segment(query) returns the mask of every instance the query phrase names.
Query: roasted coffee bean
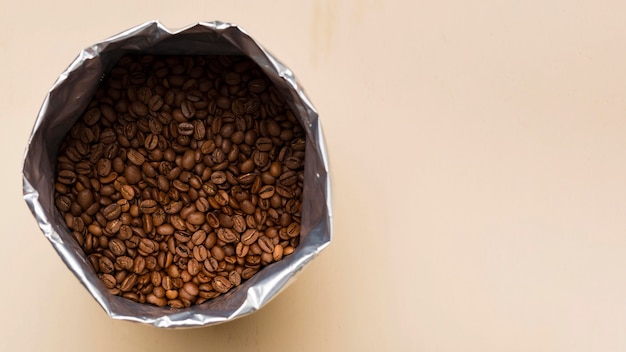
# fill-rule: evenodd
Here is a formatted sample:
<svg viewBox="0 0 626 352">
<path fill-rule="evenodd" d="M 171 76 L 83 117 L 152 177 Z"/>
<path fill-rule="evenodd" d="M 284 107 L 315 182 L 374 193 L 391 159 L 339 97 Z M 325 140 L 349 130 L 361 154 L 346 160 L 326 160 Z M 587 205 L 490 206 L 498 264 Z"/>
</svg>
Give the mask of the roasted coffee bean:
<svg viewBox="0 0 626 352">
<path fill-rule="evenodd" d="M 121 214 L 121 208 L 118 204 L 114 203 L 108 206 L 102 210 L 104 217 L 108 220 L 118 219 Z"/>
<path fill-rule="evenodd" d="M 300 224 L 296 223 L 297 222 L 292 222 L 287 228 L 287 234 L 292 238 L 298 236 L 300 233 Z"/>
<path fill-rule="evenodd" d="M 139 206 L 140 211 L 145 214 L 150 214 L 154 213 L 157 209 L 157 205 L 158 206 L 156 201 L 152 199 L 149 199 L 142 201 Z"/>
<path fill-rule="evenodd" d="M 117 238 L 116 238 L 109 240 L 108 246 L 111 251 L 114 255 L 118 257 L 124 255 L 126 251 L 126 247 L 123 241 Z"/>
<path fill-rule="evenodd" d="M 147 238 L 142 238 L 139 243 L 138 246 L 139 250 L 147 254 L 151 254 L 159 248 L 158 244 L 154 241 Z"/>
<path fill-rule="evenodd" d="M 261 249 L 265 252 L 269 253 L 273 253 L 274 249 L 274 245 L 271 239 L 266 236 L 260 236 L 258 240 L 258 244 Z"/>
<path fill-rule="evenodd" d="M 145 162 L 145 158 L 143 154 L 142 154 L 137 150 L 133 149 L 129 149 L 127 152 L 127 157 L 130 162 L 138 166 L 140 166 Z"/>
<path fill-rule="evenodd" d="M 238 234 L 234 231 L 228 228 L 219 228 L 217 234 L 218 238 L 225 243 L 231 243 L 239 241 L 239 237 Z"/>
<path fill-rule="evenodd" d="M 125 199 L 130 201 L 131 200 L 135 197 L 135 192 L 132 186 L 127 185 L 123 185 L 120 189 L 120 195 Z"/>
<path fill-rule="evenodd" d="M 225 293 L 229 291 L 232 287 L 232 283 L 226 278 L 222 276 L 216 276 L 212 281 L 211 283 L 214 290 L 221 293 Z"/>
<path fill-rule="evenodd" d="M 247 229 L 241 236 L 241 242 L 245 245 L 250 245 L 256 242 L 258 238 L 259 235 L 257 230 L 255 229 Z"/>
<path fill-rule="evenodd" d="M 58 182 L 63 183 L 61 184 L 71 185 L 75 183 L 76 181 L 76 175 L 73 171 L 69 170 L 60 170 L 57 177 Z"/>
</svg>

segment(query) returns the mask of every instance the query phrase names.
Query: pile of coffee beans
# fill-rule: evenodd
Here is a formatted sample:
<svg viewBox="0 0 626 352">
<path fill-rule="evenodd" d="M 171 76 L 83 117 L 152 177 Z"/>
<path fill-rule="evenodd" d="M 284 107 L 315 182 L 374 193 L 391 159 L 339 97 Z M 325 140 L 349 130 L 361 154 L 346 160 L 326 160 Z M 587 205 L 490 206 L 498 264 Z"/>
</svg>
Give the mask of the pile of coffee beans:
<svg viewBox="0 0 626 352">
<path fill-rule="evenodd" d="M 58 155 L 55 188 L 55 202 L 74 238 L 111 294 L 118 295 L 137 302 L 180 308 L 202 303 L 229 291 L 254 275 L 262 268 L 292 253 L 299 243 L 300 231 L 305 141 L 304 131 L 278 90 L 254 62 L 244 56 L 157 56 L 138 54 L 125 56 L 103 78 L 92 101 L 62 142 Z"/>
</svg>

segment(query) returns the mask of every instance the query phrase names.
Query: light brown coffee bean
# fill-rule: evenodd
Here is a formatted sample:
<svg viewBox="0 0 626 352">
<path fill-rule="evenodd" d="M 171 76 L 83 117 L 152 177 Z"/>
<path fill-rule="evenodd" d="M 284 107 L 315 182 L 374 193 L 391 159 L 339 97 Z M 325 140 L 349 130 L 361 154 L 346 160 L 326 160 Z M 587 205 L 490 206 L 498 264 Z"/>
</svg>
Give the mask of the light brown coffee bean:
<svg viewBox="0 0 626 352">
<path fill-rule="evenodd" d="M 219 228 L 217 232 L 217 235 L 219 239 L 225 243 L 231 243 L 239 241 L 239 235 L 234 231 L 228 228 Z"/>
<path fill-rule="evenodd" d="M 255 229 L 247 229 L 241 236 L 241 242 L 245 245 L 251 245 L 257 241 L 259 236 L 258 231 Z"/>
<path fill-rule="evenodd" d="M 116 238 L 109 240 L 108 246 L 112 253 L 117 257 L 124 255 L 126 251 L 126 247 L 123 241 L 117 238 Z"/>
<path fill-rule="evenodd" d="M 232 287 L 232 283 L 226 278 L 222 276 L 216 276 L 212 281 L 211 283 L 214 290 L 221 293 L 225 293 L 229 291 Z"/>
<path fill-rule="evenodd" d="M 205 221 L 205 214 L 201 212 L 193 212 L 187 216 L 187 220 L 190 224 L 195 225 L 202 225 Z"/>
<path fill-rule="evenodd" d="M 299 224 L 295 222 L 291 222 L 287 228 L 287 233 L 289 236 L 289 237 L 293 238 L 299 235 L 300 233 L 300 224 Z"/>
<path fill-rule="evenodd" d="M 112 235 L 118 233 L 121 228 L 123 224 L 122 224 L 121 220 L 117 219 L 115 219 L 106 223 L 105 230 L 108 235 Z"/>
<path fill-rule="evenodd" d="M 147 254 L 151 254 L 159 248 L 158 244 L 154 241 L 147 238 L 142 238 L 139 243 L 138 246 L 139 250 Z"/>
<path fill-rule="evenodd" d="M 130 292 L 137 282 L 138 277 L 135 273 L 128 275 L 123 281 L 119 289 L 123 292 Z"/>
<path fill-rule="evenodd" d="M 117 283 L 117 282 L 114 276 L 109 274 L 102 274 L 101 279 L 103 282 L 106 288 L 110 289 L 114 288 Z"/>
<path fill-rule="evenodd" d="M 264 186 L 259 190 L 259 197 L 261 197 L 263 199 L 268 199 L 272 197 L 275 193 L 275 189 L 274 186 L 268 185 Z"/>
<path fill-rule="evenodd" d="M 133 187 L 129 185 L 123 185 L 120 189 L 120 195 L 125 199 L 129 201 L 133 199 L 135 197 L 135 193 Z"/>
<path fill-rule="evenodd" d="M 272 253 L 273 259 L 275 262 L 280 261 L 283 257 L 283 247 L 279 244 L 274 246 L 274 249 Z"/>
<path fill-rule="evenodd" d="M 144 200 L 139 204 L 139 208 L 142 213 L 146 214 L 150 214 L 154 213 L 157 209 L 158 206 L 156 201 L 152 199 L 146 199 L 148 200 Z"/>
<path fill-rule="evenodd" d="M 271 239 L 266 236 L 263 236 L 259 237 L 258 242 L 257 242 L 260 248 L 265 252 L 269 253 L 273 253 L 274 249 L 274 245 Z"/>
<path fill-rule="evenodd" d="M 102 210 L 104 217 L 108 220 L 118 219 L 121 214 L 121 208 L 117 203 L 113 203 L 108 206 Z"/>
</svg>

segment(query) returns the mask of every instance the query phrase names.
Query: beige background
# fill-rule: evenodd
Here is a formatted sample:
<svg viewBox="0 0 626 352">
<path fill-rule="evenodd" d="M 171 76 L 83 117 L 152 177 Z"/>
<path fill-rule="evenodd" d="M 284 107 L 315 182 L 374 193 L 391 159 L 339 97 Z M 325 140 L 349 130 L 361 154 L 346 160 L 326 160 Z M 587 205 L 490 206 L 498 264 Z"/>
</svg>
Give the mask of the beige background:
<svg viewBox="0 0 626 352">
<path fill-rule="evenodd" d="M 134 1 L 54 1 L 40 2 L 0 0 L 0 145 L 2 161 L 0 216 L 3 227 L 0 249 L 0 351 L 152 351 L 203 350 L 260 351 L 626 351 L 626 165 L 626 4 L 622 1 L 408 1 Z M 261 311 L 231 323 L 208 328 L 174 331 L 110 320 L 66 268 L 41 233 L 21 197 L 21 161 L 28 136 L 47 90 L 82 48 L 152 18 L 174 29 L 202 20 L 222 19 L 240 24 L 295 72 L 322 116 L 333 171 L 335 232 L 334 243 L 307 268 L 296 282 Z"/>
</svg>

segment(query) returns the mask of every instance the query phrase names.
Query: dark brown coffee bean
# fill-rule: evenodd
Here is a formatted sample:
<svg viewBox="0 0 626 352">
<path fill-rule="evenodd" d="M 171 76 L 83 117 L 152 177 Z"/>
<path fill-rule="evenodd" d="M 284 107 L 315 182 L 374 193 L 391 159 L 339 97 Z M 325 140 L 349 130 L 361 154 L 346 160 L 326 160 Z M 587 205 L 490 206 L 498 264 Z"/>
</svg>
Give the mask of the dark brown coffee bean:
<svg viewBox="0 0 626 352">
<path fill-rule="evenodd" d="M 295 157 L 288 157 L 287 159 L 286 157 L 285 163 L 284 165 L 288 168 L 294 170 L 299 168 L 302 166 L 302 162 L 299 158 Z"/>
<path fill-rule="evenodd" d="M 201 197 L 197 199 L 195 203 L 196 209 L 201 212 L 205 213 L 211 208 L 207 199 L 203 197 Z"/>
<path fill-rule="evenodd" d="M 144 143 L 145 148 L 148 150 L 155 150 L 158 146 L 159 142 L 159 138 L 158 135 L 154 134 L 148 134 L 150 135 L 146 136 Z"/>
<path fill-rule="evenodd" d="M 159 111 L 163 105 L 165 103 L 160 95 L 153 95 L 150 99 L 148 103 L 148 107 L 150 111 L 155 112 Z"/>
<path fill-rule="evenodd" d="M 142 154 L 138 151 L 134 149 L 131 149 L 127 151 L 127 157 L 130 162 L 138 166 L 140 166 L 145 162 L 145 158 L 143 154 Z"/>
<path fill-rule="evenodd" d="M 87 189 L 82 189 L 84 190 L 79 191 L 77 195 L 76 199 L 78 203 L 81 207 L 83 209 L 87 209 L 93 204 L 94 200 L 93 194 L 91 190 Z M 66 196 L 65 198 L 64 196 L 65 200 L 69 201 L 69 200 Z"/>
<path fill-rule="evenodd" d="M 266 137 L 262 137 L 258 139 L 257 140 L 255 144 L 257 149 L 263 152 L 267 152 L 268 151 L 272 148 L 273 144 L 271 139 Z"/>
<path fill-rule="evenodd" d="M 266 89 L 267 85 L 266 81 L 263 79 L 252 79 L 248 84 L 248 88 L 250 92 L 257 94 L 261 93 Z"/>
<path fill-rule="evenodd" d="M 142 178 L 141 171 L 136 165 L 127 165 L 127 166 L 124 170 L 124 176 L 128 184 L 134 185 L 138 183 L 141 179 Z"/>
<path fill-rule="evenodd" d="M 179 123 L 177 127 L 178 129 L 178 133 L 181 135 L 191 136 L 194 132 L 194 126 L 192 123 L 188 122 L 181 122 L 183 123 Z"/>
<path fill-rule="evenodd" d="M 131 112 L 138 116 L 143 117 L 147 116 L 148 112 L 148 108 L 144 103 L 137 101 L 135 101 L 131 103 L 130 108 L 130 112 Z"/>
<path fill-rule="evenodd" d="M 189 101 L 184 101 L 181 105 L 181 110 L 182 114 L 186 119 L 190 119 L 194 117 L 196 113 L 195 106 L 194 108 L 193 102 Z"/>
<path fill-rule="evenodd" d="M 293 198 L 295 195 L 293 191 L 285 186 L 281 185 L 277 185 L 279 186 L 276 186 L 275 191 L 277 194 L 284 198 Z"/>
<path fill-rule="evenodd" d="M 298 178 L 297 174 L 293 171 L 288 171 L 280 175 L 279 180 L 280 184 L 286 186 L 291 186 L 297 182 L 297 178 Z"/>
<path fill-rule="evenodd" d="M 76 181 L 76 175 L 73 171 L 67 170 L 63 170 L 58 173 L 57 179 L 60 183 L 68 185 L 73 185 Z"/>
<path fill-rule="evenodd" d="M 84 123 L 88 126 L 92 126 L 96 124 L 100 120 L 101 114 L 101 113 L 100 109 L 96 108 L 91 108 L 93 109 L 89 109 L 83 116 L 83 119 Z"/>
</svg>

